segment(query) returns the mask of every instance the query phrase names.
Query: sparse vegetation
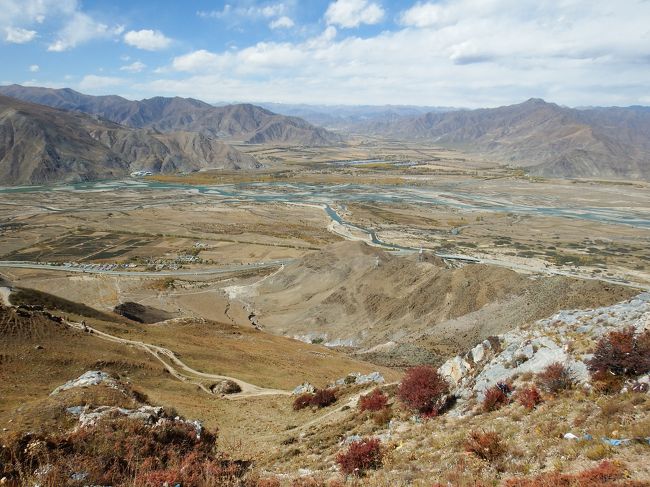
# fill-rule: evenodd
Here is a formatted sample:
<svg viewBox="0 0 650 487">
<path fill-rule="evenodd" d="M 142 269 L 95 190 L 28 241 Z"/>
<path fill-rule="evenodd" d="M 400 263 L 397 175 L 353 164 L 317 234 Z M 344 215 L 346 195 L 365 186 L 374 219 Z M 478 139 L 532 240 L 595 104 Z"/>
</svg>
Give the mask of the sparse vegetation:
<svg viewBox="0 0 650 487">
<path fill-rule="evenodd" d="M 465 451 L 473 454 L 480 458 L 489 462 L 493 462 L 501 458 L 506 452 L 506 448 L 500 435 L 494 431 L 471 431 L 465 443 Z"/>
<path fill-rule="evenodd" d="M 604 461 L 597 466 L 587 470 L 574 474 L 564 474 L 557 472 L 551 472 L 545 473 L 530 479 L 510 479 L 505 481 L 504 487 L 609 487 L 632 487 L 636 486 L 641 487 L 649 484 L 646 482 L 637 482 L 625 480 L 625 470 L 622 465 L 611 462 Z"/>
<path fill-rule="evenodd" d="M 15 479 L 21 486 L 35 481 L 44 486 L 70 485 L 70 479 L 76 479 L 85 484 L 114 485 L 118 486 L 135 485 L 146 487 L 158 487 L 166 482 L 203 487 L 234 485 L 248 468 L 248 462 L 231 461 L 215 450 L 215 434 L 205 430 L 199 435 L 193 425 L 167 419 L 152 426 L 141 420 L 125 418 L 117 419 L 103 418 L 95 424 L 77 429 L 70 433 L 54 433 L 42 436 L 29 434 L 16 435 L 4 444 L 0 452 L 2 470 L 0 474 L 8 479 Z"/>
</svg>

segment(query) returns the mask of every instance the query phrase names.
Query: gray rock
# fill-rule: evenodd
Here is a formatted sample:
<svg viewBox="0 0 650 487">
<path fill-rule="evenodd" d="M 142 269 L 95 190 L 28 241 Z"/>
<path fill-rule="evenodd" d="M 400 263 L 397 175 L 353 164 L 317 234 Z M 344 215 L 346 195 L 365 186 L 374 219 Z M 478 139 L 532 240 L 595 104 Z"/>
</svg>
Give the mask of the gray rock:
<svg viewBox="0 0 650 487">
<path fill-rule="evenodd" d="M 101 371 L 87 371 L 78 378 L 67 382 L 54 390 L 50 395 L 55 395 L 63 391 L 75 388 L 80 388 L 94 386 L 103 384 L 116 389 L 119 389 L 118 382 L 108 374 Z"/>
<path fill-rule="evenodd" d="M 80 405 L 81 406 L 76 406 L 68 407 L 66 408 L 66 412 L 73 415 L 78 416 L 83 412 L 85 407 Z"/>
<path fill-rule="evenodd" d="M 349 445 L 352 443 L 357 442 L 362 440 L 362 437 L 359 435 L 354 434 L 356 435 L 351 435 L 346 437 L 342 442 L 345 445 Z"/>
<path fill-rule="evenodd" d="M 114 416 L 119 415 L 153 424 L 159 419 L 163 417 L 163 408 L 145 405 L 135 410 L 110 406 L 101 406 L 91 411 L 83 411 L 79 416 L 79 423 L 81 427 L 93 426 L 99 420 L 105 416 Z"/>
<path fill-rule="evenodd" d="M 211 391 L 216 394 L 233 394 L 241 392 L 241 386 L 236 382 L 232 380 L 225 380 L 221 382 L 216 384 L 215 384 L 210 387 Z"/>
<path fill-rule="evenodd" d="M 298 395 L 306 393 L 311 393 L 315 392 L 315 387 L 311 384 L 307 382 L 304 383 L 296 387 L 292 392 L 293 395 Z"/>
<path fill-rule="evenodd" d="M 373 372 L 366 375 L 360 375 L 362 374 L 357 375 L 355 380 L 355 384 L 379 383 L 384 383 L 385 381 L 384 377 L 378 372 Z"/>
</svg>

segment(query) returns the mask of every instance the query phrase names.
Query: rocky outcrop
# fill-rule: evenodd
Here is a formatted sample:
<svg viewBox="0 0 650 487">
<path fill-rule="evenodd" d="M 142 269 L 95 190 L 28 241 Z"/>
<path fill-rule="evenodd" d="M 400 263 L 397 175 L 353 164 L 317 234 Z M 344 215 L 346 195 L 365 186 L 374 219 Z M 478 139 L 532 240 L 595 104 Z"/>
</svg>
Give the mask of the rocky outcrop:
<svg viewBox="0 0 650 487">
<path fill-rule="evenodd" d="M 93 386 L 104 385 L 114 389 L 120 389 L 118 381 L 105 372 L 99 371 L 87 371 L 76 379 L 71 380 L 53 390 L 51 395 L 56 395 L 64 391 L 76 388 L 84 388 Z"/>
<path fill-rule="evenodd" d="M 458 397 L 464 399 L 475 397 L 481 400 L 486 389 L 526 373 L 537 373 L 552 363 L 560 362 L 570 370 L 578 383 L 589 386 L 589 377 L 586 362 L 591 356 L 591 349 L 598 339 L 609 332 L 631 326 L 640 332 L 650 328 L 650 293 L 643 293 L 633 299 L 612 305 L 590 310 L 563 310 L 550 317 L 482 342 L 465 354 L 449 359 L 438 370 L 449 382 L 453 393 Z"/>
</svg>

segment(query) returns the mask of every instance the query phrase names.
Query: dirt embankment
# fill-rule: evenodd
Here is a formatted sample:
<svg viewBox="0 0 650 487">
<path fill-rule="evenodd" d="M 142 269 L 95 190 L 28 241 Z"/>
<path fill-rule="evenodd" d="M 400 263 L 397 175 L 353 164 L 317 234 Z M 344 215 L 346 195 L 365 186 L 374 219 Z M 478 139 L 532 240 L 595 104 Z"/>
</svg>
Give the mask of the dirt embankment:
<svg viewBox="0 0 650 487">
<path fill-rule="evenodd" d="M 434 363 L 487 337 L 547 316 L 561 309 L 593 307 L 610 304 L 633 296 L 637 291 L 606 283 L 572 279 L 559 276 L 527 276 L 505 268 L 481 264 L 449 265 L 439 259 L 427 260 L 414 255 L 397 256 L 359 242 L 343 242 L 328 247 L 288 266 L 243 297 L 253 306 L 261 324 L 275 333 L 366 349 L 391 342 L 402 347 L 405 355 L 420 356 L 421 361 Z M 403 365 L 395 347 L 386 347 L 381 355 L 373 355 L 375 360 L 392 365 Z M 380 357 L 390 352 L 390 361 Z"/>
</svg>

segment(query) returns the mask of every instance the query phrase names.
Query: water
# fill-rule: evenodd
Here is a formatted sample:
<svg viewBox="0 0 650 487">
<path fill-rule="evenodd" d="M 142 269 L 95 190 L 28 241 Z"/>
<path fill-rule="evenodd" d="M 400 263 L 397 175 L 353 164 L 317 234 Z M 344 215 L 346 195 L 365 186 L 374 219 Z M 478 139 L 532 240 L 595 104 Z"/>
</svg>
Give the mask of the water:
<svg viewBox="0 0 650 487">
<path fill-rule="evenodd" d="M 364 202 L 375 202 L 410 203 L 454 208 L 466 211 L 485 211 L 570 218 L 609 224 L 621 224 L 641 228 L 650 228 L 650 218 L 646 212 L 620 208 L 607 207 L 553 206 L 550 199 L 541 206 L 513 202 L 506 194 L 488 195 L 452 190 L 440 190 L 417 187 L 346 184 L 266 183 L 258 183 L 215 185 L 188 185 L 140 180 L 90 182 L 52 186 L 0 187 L 0 194 L 62 192 L 91 192 L 165 190 L 183 191 L 187 194 L 195 193 L 214 196 L 222 201 L 288 202 L 327 205 L 335 203 Z M 327 214 L 336 220 L 331 207 Z M 379 243 L 377 236 L 370 232 L 371 238 Z"/>
</svg>

